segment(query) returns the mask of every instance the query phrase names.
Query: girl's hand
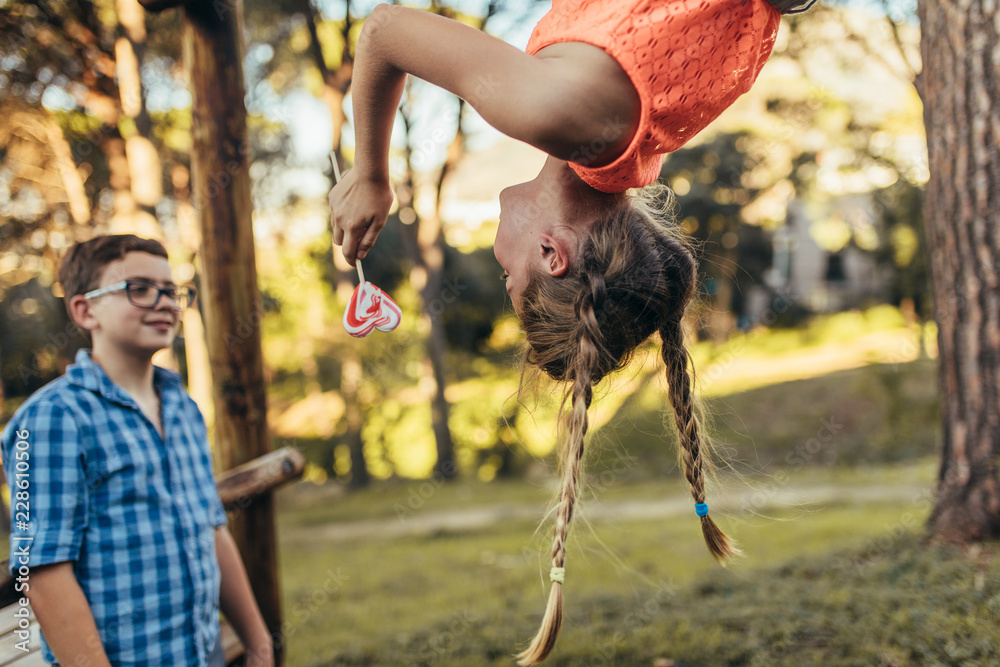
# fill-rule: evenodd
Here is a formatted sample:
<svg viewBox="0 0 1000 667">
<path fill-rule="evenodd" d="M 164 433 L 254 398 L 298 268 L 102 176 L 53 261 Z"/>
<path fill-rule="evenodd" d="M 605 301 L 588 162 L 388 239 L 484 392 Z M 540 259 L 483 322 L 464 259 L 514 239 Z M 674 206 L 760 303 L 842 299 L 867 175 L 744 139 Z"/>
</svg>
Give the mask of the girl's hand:
<svg viewBox="0 0 1000 667">
<path fill-rule="evenodd" d="M 351 266 L 355 266 L 356 260 L 363 259 L 374 243 L 385 224 L 393 201 L 393 195 L 388 180 L 377 177 L 363 177 L 360 170 L 355 168 L 345 174 L 340 182 L 331 191 L 329 197 L 335 245 L 341 245 L 344 256 Z"/>
</svg>

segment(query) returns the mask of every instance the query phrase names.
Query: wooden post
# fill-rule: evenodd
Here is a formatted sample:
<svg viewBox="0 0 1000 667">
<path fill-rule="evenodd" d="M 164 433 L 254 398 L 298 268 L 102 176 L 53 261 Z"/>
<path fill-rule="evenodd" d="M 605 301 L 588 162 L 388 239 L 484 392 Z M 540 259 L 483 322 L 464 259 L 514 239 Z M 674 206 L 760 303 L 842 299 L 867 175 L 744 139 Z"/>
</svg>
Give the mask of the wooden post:
<svg viewBox="0 0 1000 667">
<path fill-rule="evenodd" d="M 251 202 L 242 51 L 242 0 L 216 0 L 212 2 L 192 2 L 183 8 L 184 60 L 193 96 L 192 192 L 201 221 L 201 250 L 203 306 L 213 379 L 217 457 L 221 469 L 227 470 L 269 452 L 260 328 L 263 312 L 257 284 L 251 217 Z M 261 612 L 274 640 L 276 665 L 282 665 L 283 649 L 272 494 L 262 494 L 232 520 L 230 528 L 240 550 Z"/>
</svg>

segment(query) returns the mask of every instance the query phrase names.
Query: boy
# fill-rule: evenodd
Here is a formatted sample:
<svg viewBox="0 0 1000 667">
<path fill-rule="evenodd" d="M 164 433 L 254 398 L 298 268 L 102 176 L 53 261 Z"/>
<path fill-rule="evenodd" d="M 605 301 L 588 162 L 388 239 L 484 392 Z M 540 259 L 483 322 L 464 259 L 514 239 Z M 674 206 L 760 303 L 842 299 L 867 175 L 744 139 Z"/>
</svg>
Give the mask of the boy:
<svg viewBox="0 0 1000 667">
<path fill-rule="evenodd" d="M 0 438 L 14 514 L 10 566 L 16 577 L 19 565 L 29 566 L 27 595 L 41 627 L 45 662 L 71 666 L 139 665 L 224 666 L 218 619 L 220 606 L 247 648 L 253 665 L 273 665 L 272 642 L 252 593 L 215 488 L 204 420 L 175 373 L 152 365 L 152 354 L 171 345 L 177 331 L 181 310 L 192 302 L 194 291 L 172 283 L 166 250 L 158 242 L 127 235 L 99 237 L 74 246 L 63 261 L 59 273 L 70 318 L 92 342 L 92 350 L 80 350 L 66 374 L 38 391 L 18 410 Z"/>
</svg>

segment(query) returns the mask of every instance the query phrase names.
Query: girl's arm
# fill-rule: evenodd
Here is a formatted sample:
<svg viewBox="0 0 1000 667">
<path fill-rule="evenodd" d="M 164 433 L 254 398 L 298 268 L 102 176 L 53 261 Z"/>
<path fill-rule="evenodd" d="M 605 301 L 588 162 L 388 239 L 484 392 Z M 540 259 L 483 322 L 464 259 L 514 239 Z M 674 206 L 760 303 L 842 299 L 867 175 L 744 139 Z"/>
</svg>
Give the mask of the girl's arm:
<svg viewBox="0 0 1000 667">
<path fill-rule="evenodd" d="M 356 141 L 355 167 L 330 197 L 335 220 L 334 242 L 343 245 L 345 256 L 352 265 L 356 256 L 363 257 L 384 224 L 392 199 L 388 184 L 388 156 L 391 131 L 407 73 L 442 87 L 466 100 L 495 128 L 561 159 L 577 160 L 595 138 L 607 136 L 607 128 L 633 124 L 638 111 L 637 98 L 623 93 L 623 82 L 630 90 L 632 85 L 614 60 L 596 47 L 587 47 L 569 57 L 533 57 L 498 39 L 456 21 L 419 10 L 379 4 L 365 22 L 357 48 L 352 87 Z"/>
<path fill-rule="evenodd" d="M 617 95 L 596 63 L 611 58 L 602 52 L 591 59 L 546 58 L 529 55 L 495 37 L 461 23 L 425 11 L 379 4 L 365 22 L 358 44 L 352 86 L 358 154 L 357 166 L 363 166 L 366 176 L 387 176 L 388 141 L 407 73 L 442 87 L 469 102 L 493 127 L 514 138 L 519 139 L 561 159 L 568 159 L 581 143 L 588 143 L 600 133 L 609 111 L 613 112 Z"/>
</svg>

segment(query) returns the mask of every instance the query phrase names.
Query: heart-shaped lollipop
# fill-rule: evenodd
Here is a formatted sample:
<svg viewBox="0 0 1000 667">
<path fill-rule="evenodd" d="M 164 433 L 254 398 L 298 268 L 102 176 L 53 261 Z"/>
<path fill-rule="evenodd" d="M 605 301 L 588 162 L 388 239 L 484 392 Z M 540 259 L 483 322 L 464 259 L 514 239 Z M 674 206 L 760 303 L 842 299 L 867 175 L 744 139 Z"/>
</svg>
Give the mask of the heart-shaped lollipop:
<svg viewBox="0 0 1000 667">
<path fill-rule="evenodd" d="M 352 295 L 344 314 L 343 320 L 345 328 L 349 334 L 355 337 L 364 337 L 370 334 L 375 329 L 386 332 L 393 331 L 401 322 L 401 311 L 398 305 L 386 294 L 380 288 L 369 282 L 362 282 L 356 288 Z"/>
<path fill-rule="evenodd" d="M 361 266 L 361 259 L 354 261 L 358 269 L 358 283 L 344 313 L 344 327 L 354 338 L 363 338 L 376 329 L 380 331 L 391 331 L 398 326 L 403 317 L 403 313 L 389 295 L 365 279 L 365 273 Z M 330 162 L 333 167 L 333 183 L 340 183 L 340 166 L 337 162 L 337 153 L 330 153 Z"/>
</svg>

